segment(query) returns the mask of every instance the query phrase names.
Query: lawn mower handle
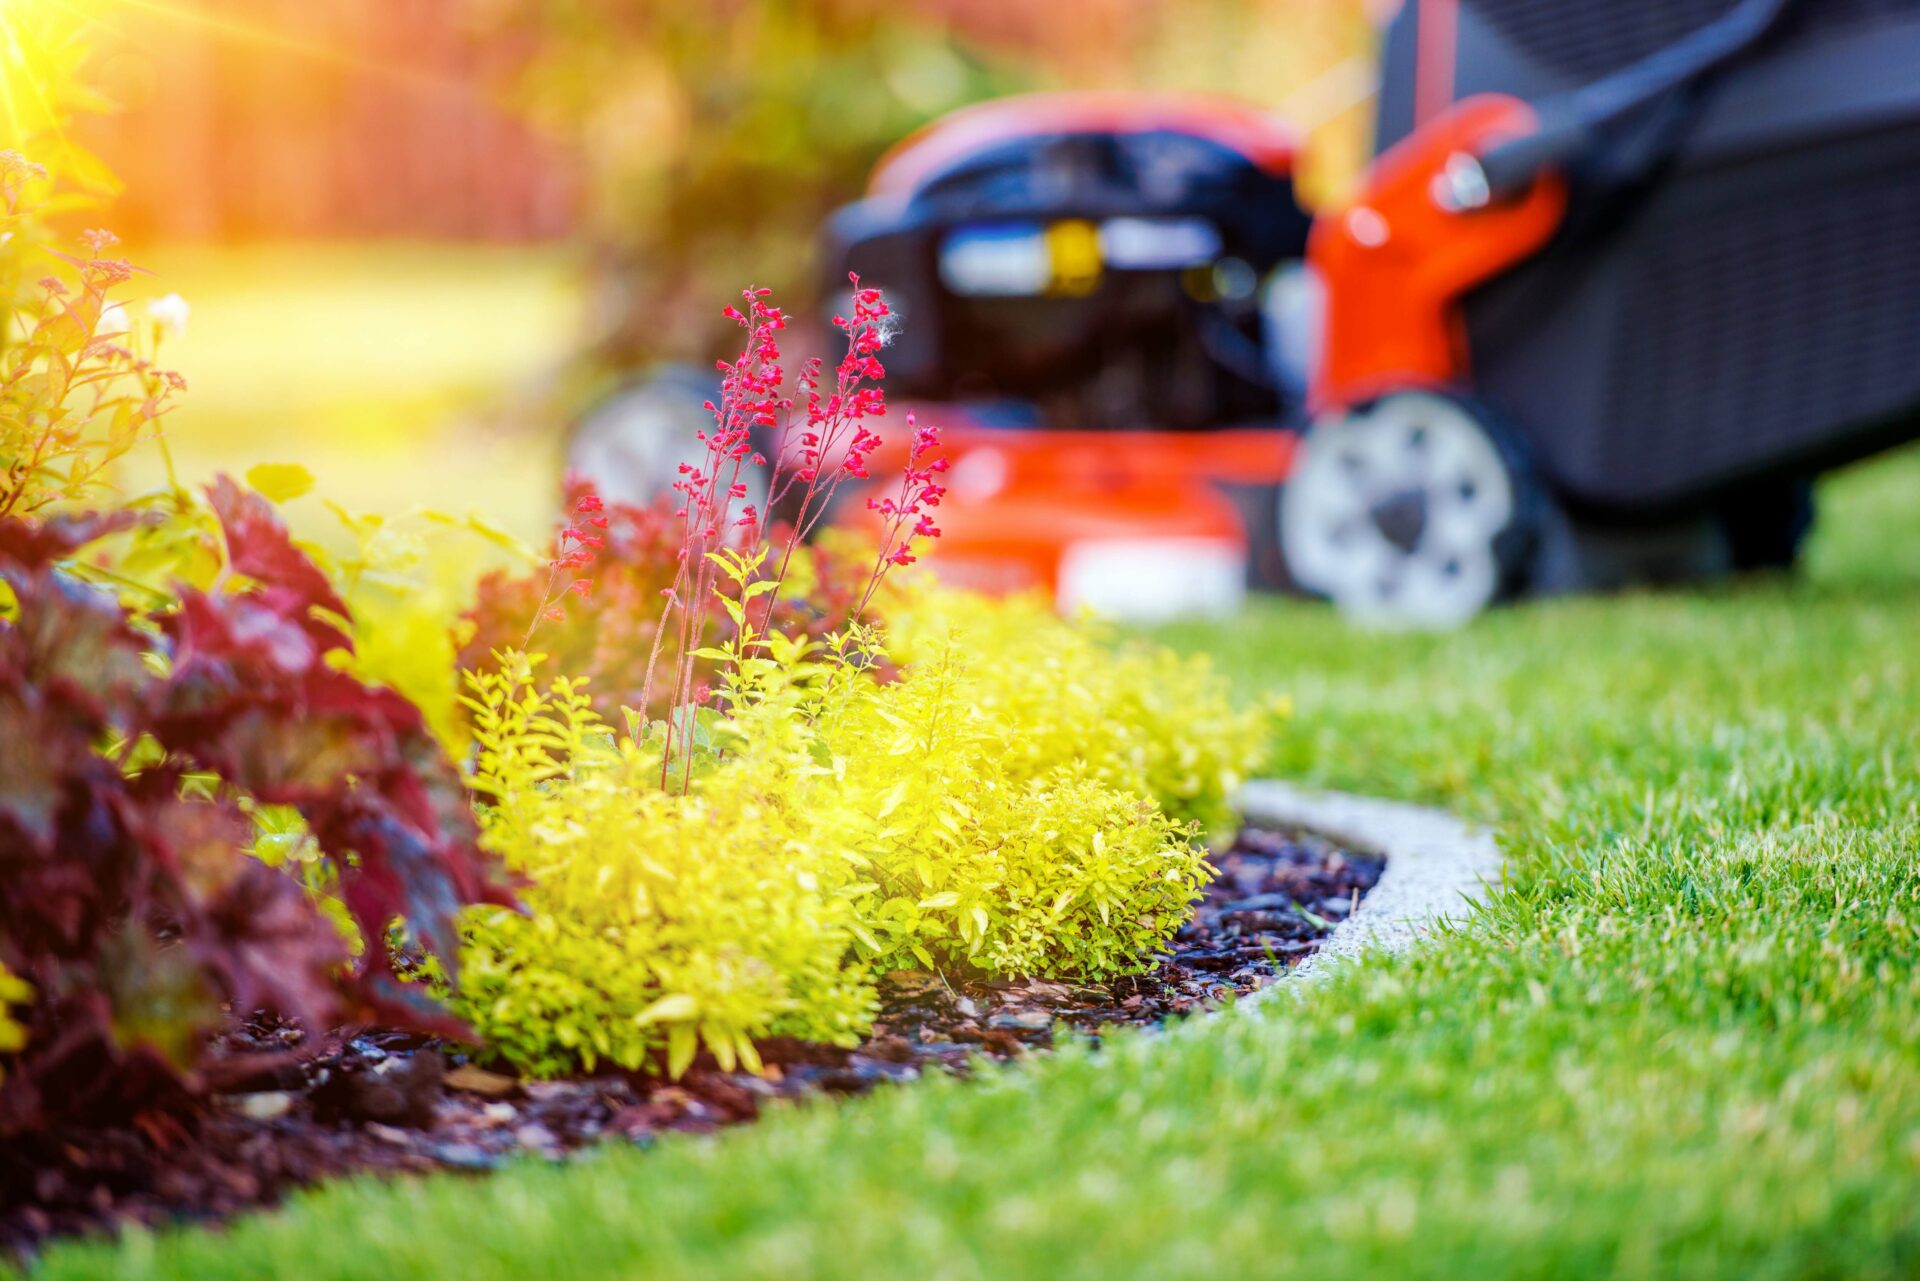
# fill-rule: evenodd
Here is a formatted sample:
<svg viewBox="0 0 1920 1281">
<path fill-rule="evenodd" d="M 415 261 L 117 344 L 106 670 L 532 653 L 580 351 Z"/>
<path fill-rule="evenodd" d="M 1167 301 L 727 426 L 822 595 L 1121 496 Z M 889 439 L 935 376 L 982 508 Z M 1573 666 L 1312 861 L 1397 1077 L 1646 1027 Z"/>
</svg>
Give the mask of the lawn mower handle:
<svg viewBox="0 0 1920 1281">
<path fill-rule="evenodd" d="M 1477 157 L 1459 156 L 1450 165 L 1450 188 L 1461 207 L 1473 207 L 1519 195 L 1546 169 L 1565 169 L 1591 150 L 1605 124 L 1705 75 L 1753 45 L 1771 29 L 1794 0 L 1742 0 L 1722 17 L 1611 75 L 1539 104 L 1539 126 L 1535 132 L 1496 144 Z"/>
</svg>

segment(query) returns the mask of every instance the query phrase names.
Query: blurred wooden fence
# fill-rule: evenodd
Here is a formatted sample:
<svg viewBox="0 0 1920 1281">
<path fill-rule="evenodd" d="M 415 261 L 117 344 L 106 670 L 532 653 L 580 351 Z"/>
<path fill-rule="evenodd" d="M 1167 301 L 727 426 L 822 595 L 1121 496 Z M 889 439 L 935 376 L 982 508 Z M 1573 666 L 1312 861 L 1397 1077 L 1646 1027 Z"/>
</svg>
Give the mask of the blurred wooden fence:
<svg viewBox="0 0 1920 1281">
<path fill-rule="evenodd" d="M 572 225 L 576 184 L 563 149 L 536 136 L 495 99 L 517 51 L 474 35 L 463 23 L 464 0 L 175 0 L 166 5 L 120 7 L 99 41 L 97 70 L 120 111 L 83 122 L 80 134 L 128 184 L 114 211 L 115 227 L 139 237 L 247 239 L 358 236 L 525 240 L 563 235 Z"/>
</svg>

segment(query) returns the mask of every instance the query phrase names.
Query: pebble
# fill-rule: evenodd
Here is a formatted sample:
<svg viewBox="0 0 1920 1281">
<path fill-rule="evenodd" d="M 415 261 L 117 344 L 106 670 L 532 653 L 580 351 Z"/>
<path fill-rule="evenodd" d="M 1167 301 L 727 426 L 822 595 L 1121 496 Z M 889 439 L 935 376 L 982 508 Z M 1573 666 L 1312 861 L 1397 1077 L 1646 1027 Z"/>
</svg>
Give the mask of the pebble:
<svg viewBox="0 0 1920 1281">
<path fill-rule="evenodd" d="M 266 1091 L 228 1097 L 223 1101 L 229 1109 L 253 1121 L 268 1121 L 284 1116 L 293 1108 L 293 1095 L 286 1091 Z"/>
<path fill-rule="evenodd" d="M 470 1064 L 465 1064 L 454 1068 L 445 1075 L 445 1084 L 448 1088 L 466 1091 L 490 1097 L 498 1097 L 510 1093 L 519 1087 L 519 1081 L 513 1077 L 489 1071 Z"/>
<path fill-rule="evenodd" d="M 483 1170 L 496 1168 L 504 1163 L 500 1157 L 475 1144 L 454 1142 L 437 1145 L 432 1152 L 436 1159 L 450 1166 L 462 1169 Z"/>
<path fill-rule="evenodd" d="M 1265 893 L 1231 901 L 1222 905 L 1220 910 L 1224 913 L 1247 912 L 1271 912 L 1292 910 L 1296 906 L 1294 900 L 1287 895 L 1271 893 Z"/>
<path fill-rule="evenodd" d="M 519 1127 L 514 1133 L 514 1138 L 517 1145 L 524 1148 L 543 1149 L 558 1147 L 559 1140 L 552 1130 L 543 1124 L 536 1122 Z"/>
<path fill-rule="evenodd" d="M 850 1070 L 863 1077 L 870 1079 L 880 1078 L 899 1081 L 916 1079 L 919 1074 L 918 1068 L 912 1064 L 894 1062 L 856 1053 L 850 1056 L 847 1065 Z"/>
</svg>

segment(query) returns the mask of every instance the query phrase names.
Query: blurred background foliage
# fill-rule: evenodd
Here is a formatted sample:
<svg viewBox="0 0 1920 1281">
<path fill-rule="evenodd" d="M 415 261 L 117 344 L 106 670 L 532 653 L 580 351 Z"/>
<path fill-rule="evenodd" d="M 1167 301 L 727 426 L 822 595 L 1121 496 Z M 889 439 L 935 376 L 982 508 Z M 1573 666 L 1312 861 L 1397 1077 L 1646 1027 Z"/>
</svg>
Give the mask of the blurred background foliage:
<svg viewBox="0 0 1920 1281">
<path fill-rule="evenodd" d="M 704 355 L 709 332 L 674 318 L 701 315 L 730 281 L 751 280 L 802 304 L 816 280 L 813 251 L 819 224 L 834 207 L 858 196 L 876 159 L 914 130 L 959 107 L 1008 92 L 1045 88 L 1183 89 L 1240 95 L 1276 108 L 1316 131 L 1311 185 L 1323 195 L 1351 177 L 1362 153 L 1373 36 L 1361 4 L 1346 0 L 825 0 L 489 0 L 490 26 L 529 50 L 512 98 L 549 133 L 574 140 L 584 179 L 583 226 L 598 254 L 594 317 L 605 348 L 617 359 Z"/>
<path fill-rule="evenodd" d="M 484 506 L 527 535 L 541 527 L 556 492 L 559 424 L 609 381 L 652 359 L 708 356 L 728 335 L 717 306 L 747 280 L 775 287 L 797 312 L 819 279 L 812 249 L 825 212 L 857 195 L 885 149 L 946 111 L 998 93 L 1043 88 L 1171 88 L 1235 94 L 1275 108 L 1312 133 L 1303 184 L 1312 200 L 1341 192 L 1364 157 L 1378 0 L 326 0 L 0 0 L 0 140 L 63 174 L 71 205 L 60 231 L 107 224 L 122 234 L 150 297 L 178 291 L 193 305 L 190 325 L 168 354 L 193 385 L 169 423 L 181 469 L 192 477 L 265 459 L 304 462 L 327 491 L 355 507 Z"/>
</svg>

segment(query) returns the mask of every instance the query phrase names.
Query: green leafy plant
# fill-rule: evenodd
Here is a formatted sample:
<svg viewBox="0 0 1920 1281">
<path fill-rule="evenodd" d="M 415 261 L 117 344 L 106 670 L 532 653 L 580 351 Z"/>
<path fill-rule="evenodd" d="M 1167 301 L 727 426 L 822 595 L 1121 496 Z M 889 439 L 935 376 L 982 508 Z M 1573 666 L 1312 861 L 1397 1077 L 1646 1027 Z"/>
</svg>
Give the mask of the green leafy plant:
<svg viewBox="0 0 1920 1281">
<path fill-rule="evenodd" d="M 39 307 L 48 265 L 46 250 L 57 247 L 53 225 L 92 210 L 121 190 L 121 183 L 105 164 L 83 145 L 75 117 L 105 113 L 112 105 L 94 84 L 93 19 L 61 3 L 11 3 L 0 14 L 0 47 L 5 49 L 6 91 L 0 102 L 0 188 L 4 188 L 4 225 L 0 225 L 0 347 L 15 337 L 17 314 Z"/>
<path fill-rule="evenodd" d="M 1183 920 L 1207 875 L 1201 852 L 1151 801 L 1065 768 L 1024 780 L 1004 767 L 998 747 L 1015 728 L 979 712 L 970 683 L 952 655 L 881 685 L 862 666 L 876 652 L 872 638 L 839 638 L 833 648 L 777 636 L 687 726 L 682 739 L 700 745 L 687 789 L 660 786 L 662 742 L 616 734 L 599 719 L 580 685 L 563 678 L 538 691 L 527 658 L 504 654 L 499 671 L 470 675 L 483 844 L 528 881 L 525 916 L 485 908 L 470 912 L 453 1006 L 495 1050 L 523 1070 L 549 1075 L 602 1061 L 681 1072 L 702 1045 L 725 1067 L 758 1065 L 753 1041 L 773 1034 L 850 1045 L 870 1026 L 876 973 L 915 967 L 1098 979 L 1143 968 Z"/>
<path fill-rule="evenodd" d="M 344 550 L 302 544 L 335 584 L 352 617 L 353 650 L 346 669 L 362 680 L 390 687 L 419 708 L 436 737 L 454 754 L 464 753 L 469 741 L 460 720 L 460 686 L 456 657 L 471 625 L 461 620 L 471 600 L 474 565 L 487 563 L 525 566 L 538 560 L 533 550 L 516 537 L 475 512 L 462 517 L 424 507 L 396 515 L 350 511 L 329 501 L 326 505 L 348 540 Z M 293 468 L 281 493 L 283 502 L 305 493 L 313 482 L 303 469 Z"/>
<path fill-rule="evenodd" d="M 165 609 L 176 581 L 205 588 L 223 566 L 218 518 L 175 475 L 161 426 L 187 382 L 157 362 L 161 347 L 185 322 L 188 306 L 174 294 L 151 302 L 136 316 L 123 295 L 140 270 L 114 254 L 115 237 L 104 229 L 85 232 L 82 256 L 61 252 L 50 224 L 55 213 L 71 215 L 108 181 L 98 173 L 79 192 L 62 187 L 62 177 L 11 151 L 0 151 L 0 517 L 25 518 L 108 505 L 143 516 L 66 563 L 66 571 L 111 588 L 135 609 Z M 155 448 L 168 478 L 165 485 L 146 493 L 124 497 L 113 484 L 120 461 L 142 444 Z M 85 153 L 44 139 L 67 163 Z"/>
<path fill-rule="evenodd" d="M 1141 970 L 1182 921 L 1208 875 L 1200 849 L 1153 801 L 1065 764 L 1028 777 L 1002 749 L 1028 727 L 995 714 L 953 640 L 890 683 L 875 679 L 884 656 L 870 628 L 817 642 L 771 633 L 714 650 L 727 678 L 708 706 L 688 707 L 678 739 L 610 731 L 577 683 L 562 679 L 538 692 L 526 657 L 503 654 L 498 671 L 469 675 L 483 844 L 528 880 L 527 915 L 472 911 L 453 1005 L 497 1051 L 523 1069 L 548 1074 L 602 1061 L 679 1072 L 703 1044 L 723 1066 L 757 1063 L 753 1040 L 778 1033 L 846 1045 L 868 1028 L 876 973 L 904 967 L 1094 979 Z M 744 580 L 754 572 L 749 558 L 717 556 L 722 572 Z M 667 751 L 688 752 L 684 766 L 662 769 Z M 999 656 L 968 651 L 972 661 L 991 668 Z"/>
</svg>

